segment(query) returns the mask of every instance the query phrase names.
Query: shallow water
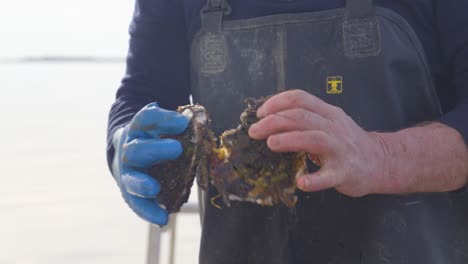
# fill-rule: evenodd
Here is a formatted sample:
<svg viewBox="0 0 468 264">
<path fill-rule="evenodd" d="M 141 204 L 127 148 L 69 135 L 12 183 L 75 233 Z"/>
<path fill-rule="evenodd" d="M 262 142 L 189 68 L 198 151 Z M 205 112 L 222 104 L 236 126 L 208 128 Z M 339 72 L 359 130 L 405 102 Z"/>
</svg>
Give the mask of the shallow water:
<svg viewBox="0 0 468 264">
<path fill-rule="evenodd" d="M 107 168 L 105 152 L 107 114 L 124 70 L 124 63 L 56 63 L 0 64 L 0 135 L 2 142 L 0 149 L 0 170 L 2 182 L 0 186 L 0 264 L 19 263 L 59 264 L 64 263 L 145 263 L 148 225 L 133 214 L 124 203 Z M 200 233 L 197 215 L 182 217 L 178 223 L 177 263 L 197 263 L 198 242 Z M 163 240 L 163 252 L 167 251 L 167 241 Z"/>
</svg>

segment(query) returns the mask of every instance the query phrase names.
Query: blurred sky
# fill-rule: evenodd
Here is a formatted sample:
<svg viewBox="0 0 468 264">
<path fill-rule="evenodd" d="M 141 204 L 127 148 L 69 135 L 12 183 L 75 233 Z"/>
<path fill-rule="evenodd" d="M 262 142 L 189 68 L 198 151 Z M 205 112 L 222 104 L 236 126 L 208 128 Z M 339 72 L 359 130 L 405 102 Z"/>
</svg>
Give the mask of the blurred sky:
<svg viewBox="0 0 468 264">
<path fill-rule="evenodd" d="M 130 0 L 82 0 L 78 1 L 50 0 L 0 0 L 0 58 L 7 58 L 19 56 L 42 56 L 47 55 L 60 56 L 64 55 L 83 56 L 120 57 L 126 53 L 128 38 L 128 27 L 133 9 L 134 1 Z"/>
<path fill-rule="evenodd" d="M 128 28 L 133 10 L 134 0 L 0 0 L 0 136 L 3 140 L 0 150 L 0 170 L 3 177 L 0 186 L 0 264 L 44 264 L 145 263 L 148 224 L 137 217 L 124 202 L 107 166 L 105 158 L 107 115 L 125 69 L 124 60 L 108 61 L 103 63 L 67 61 L 30 63 L 15 60 L 11 63 L 2 63 L 3 59 L 50 56 L 83 56 L 124 58 L 127 52 L 128 40 Z M 196 263 L 200 233 L 198 215 L 180 216 L 178 223 L 177 263 Z M 163 241 L 163 255 L 168 252 L 168 243 Z"/>
</svg>

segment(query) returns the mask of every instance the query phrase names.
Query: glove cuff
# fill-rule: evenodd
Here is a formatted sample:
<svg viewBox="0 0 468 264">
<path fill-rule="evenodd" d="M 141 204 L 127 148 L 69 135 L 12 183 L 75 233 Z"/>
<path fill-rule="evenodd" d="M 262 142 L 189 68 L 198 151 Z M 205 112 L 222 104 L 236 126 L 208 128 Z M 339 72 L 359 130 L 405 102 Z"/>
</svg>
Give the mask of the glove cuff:
<svg viewBox="0 0 468 264">
<path fill-rule="evenodd" d="M 120 161 L 121 155 L 122 147 L 126 137 L 126 127 L 124 127 L 117 129 L 114 133 L 112 139 L 112 143 L 114 150 L 114 154 L 112 162 L 111 170 L 113 175 L 116 180 L 121 174 L 121 170 L 120 172 L 121 164 L 121 159 Z"/>
</svg>

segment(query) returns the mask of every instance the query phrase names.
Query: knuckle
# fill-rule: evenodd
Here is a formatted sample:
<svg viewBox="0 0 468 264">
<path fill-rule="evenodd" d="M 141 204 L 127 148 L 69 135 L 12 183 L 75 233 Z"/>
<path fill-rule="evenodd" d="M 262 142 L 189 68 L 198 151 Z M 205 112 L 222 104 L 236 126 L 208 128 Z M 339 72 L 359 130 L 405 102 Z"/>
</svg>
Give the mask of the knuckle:
<svg viewBox="0 0 468 264">
<path fill-rule="evenodd" d="M 282 119 L 280 118 L 281 116 L 277 114 L 272 114 L 274 115 L 270 115 L 264 118 L 263 118 L 262 122 L 264 125 L 269 127 L 281 121 Z"/>
<path fill-rule="evenodd" d="M 334 122 L 328 119 L 323 119 L 321 125 L 321 129 L 324 131 L 331 132 L 329 131 L 334 131 Z"/>
<path fill-rule="evenodd" d="M 134 117 L 133 118 L 133 123 L 138 123 L 142 121 L 145 117 L 146 113 L 150 110 L 146 107 L 148 106 L 146 106 L 144 107 L 136 113 Z"/>
<path fill-rule="evenodd" d="M 301 121 L 312 121 L 310 120 L 311 118 L 310 113 L 304 109 L 297 109 L 296 116 L 297 114 L 297 119 Z"/>
<path fill-rule="evenodd" d="M 304 97 L 307 93 L 303 90 L 299 89 L 293 89 L 295 90 L 291 90 L 291 93 L 295 96 L 299 98 L 300 98 Z"/>
<path fill-rule="evenodd" d="M 136 114 L 138 115 L 150 109 L 151 109 L 151 104 L 149 104 L 147 105 L 140 109 L 140 111 Z"/>
<path fill-rule="evenodd" d="M 346 114 L 343 109 L 337 106 L 333 106 L 332 109 L 333 109 L 333 113 L 335 117 L 341 117 L 346 116 Z"/>
<path fill-rule="evenodd" d="M 265 128 L 269 131 L 284 130 L 291 126 L 291 120 L 290 114 L 286 113 L 284 114 L 276 114 L 266 118 Z"/>
<path fill-rule="evenodd" d="M 293 108 L 295 109 L 288 110 L 285 117 L 288 118 L 288 121 L 293 122 L 303 122 L 308 120 L 308 113 L 304 109 L 298 108 Z"/>
<path fill-rule="evenodd" d="M 356 189 L 351 189 L 353 190 L 348 191 L 346 194 L 351 197 L 356 198 L 358 198 L 362 197 L 366 195 L 366 193 L 360 190 Z"/>
<path fill-rule="evenodd" d="M 141 144 L 141 140 L 139 139 L 134 139 L 132 140 L 127 143 L 125 143 L 123 148 L 124 150 L 124 152 L 129 152 L 134 150 L 137 146 Z"/>
<path fill-rule="evenodd" d="M 138 150 L 137 150 L 141 144 L 141 140 L 138 139 L 134 139 L 134 140 L 124 144 L 122 150 L 123 156 L 125 156 L 128 162 L 134 159 L 136 154 L 138 153 Z"/>
<path fill-rule="evenodd" d="M 272 130 L 274 125 L 280 123 L 280 119 L 277 118 L 276 115 L 270 115 L 272 116 L 268 116 L 261 120 L 260 126 L 261 124 L 261 129 L 259 129 L 259 132 L 263 134 Z"/>
<path fill-rule="evenodd" d="M 337 175 L 335 174 L 331 175 L 328 175 L 324 177 L 329 177 L 329 181 L 332 188 L 335 187 L 339 185 L 339 180 Z"/>
<path fill-rule="evenodd" d="M 185 119 L 187 119 L 187 117 L 183 115 L 173 111 L 165 111 L 160 113 L 161 119 L 162 120 L 168 122 L 174 122 L 181 121 Z"/>
<path fill-rule="evenodd" d="M 293 106 L 296 105 L 301 105 L 305 96 L 305 92 L 301 90 L 297 90 L 291 90 L 287 97 L 289 101 L 289 105 Z"/>
<path fill-rule="evenodd" d="M 139 117 L 135 116 L 132 121 L 131 121 L 129 125 L 130 129 L 130 131 L 134 131 L 139 129 L 139 121 L 137 120 L 138 118 Z"/>
<path fill-rule="evenodd" d="M 157 103 L 153 102 L 151 103 L 150 103 L 145 106 L 141 109 L 141 112 L 148 110 L 157 110 L 161 109 L 158 105 Z"/>
</svg>

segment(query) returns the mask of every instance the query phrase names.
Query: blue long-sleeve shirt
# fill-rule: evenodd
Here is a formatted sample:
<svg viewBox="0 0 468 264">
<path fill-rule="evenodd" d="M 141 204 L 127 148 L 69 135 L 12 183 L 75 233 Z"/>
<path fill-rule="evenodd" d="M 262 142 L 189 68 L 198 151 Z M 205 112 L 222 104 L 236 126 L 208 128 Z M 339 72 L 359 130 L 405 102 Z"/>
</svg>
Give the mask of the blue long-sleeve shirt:
<svg viewBox="0 0 468 264">
<path fill-rule="evenodd" d="M 157 101 L 161 107 L 174 110 L 177 106 L 187 104 L 190 92 L 189 61 L 189 49 L 191 40 L 200 27 L 199 11 L 205 0 L 136 0 L 135 10 L 130 29 L 130 40 L 126 72 L 109 115 L 108 138 L 108 159 L 109 165 L 113 155 L 111 139 L 115 131 L 129 122 L 134 115 L 144 106 L 150 102 Z M 443 109 L 444 115 L 439 121 L 457 129 L 468 144 L 468 31 L 466 27 L 468 23 L 468 1 L 464 0 L 375 0 L 376 5 L 388 8 L 404 17 L 413 28 L 420 39 L 426 53 Z M 345 0 L 236 0 L 231 2 L 233 12 L 225 19 L 240 19 L 284 13 L 294 13 L 326 10 L 345 6 Z"/>
</svg>

